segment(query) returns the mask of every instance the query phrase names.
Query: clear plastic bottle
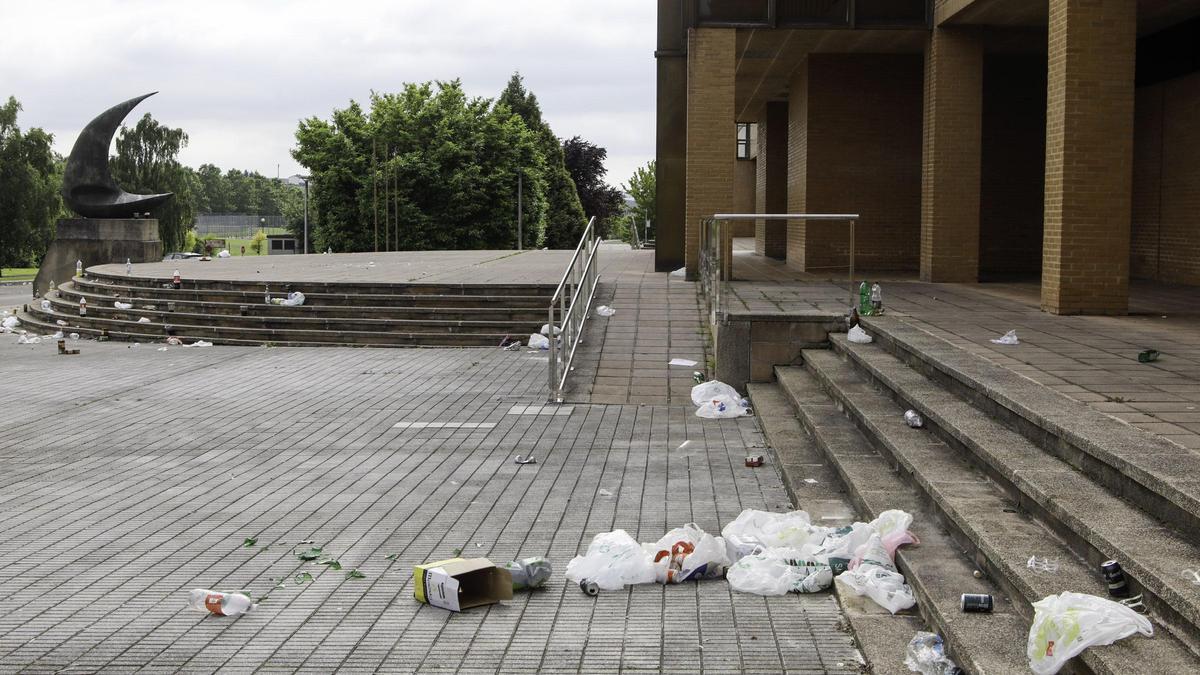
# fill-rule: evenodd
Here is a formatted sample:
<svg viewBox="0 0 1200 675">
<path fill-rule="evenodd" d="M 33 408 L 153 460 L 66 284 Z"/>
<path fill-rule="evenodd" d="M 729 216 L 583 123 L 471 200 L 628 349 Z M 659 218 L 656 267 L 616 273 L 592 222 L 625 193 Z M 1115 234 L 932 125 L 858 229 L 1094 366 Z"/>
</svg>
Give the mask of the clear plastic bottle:
<svg viewBox="0 0 1200 675">
<path fill-rule="evenodd" d="M 86 301 L 86 297 L 81 297 L 79 301 L 79 316 L 85 317 L 87 313 Z"/>
<path fill-rule="evenodd" d="M 125 264 L 127 276 L 131 276 L 132 272 L 132 266 L 131 259 L 127 258 L 127 260 Z"/>
<path fill-rule="evenodd" d="M 548 581 L 552 573 L 552 567 L 549 561 L 540 557 L 531 557 L 507 563 L 502 566 L 509 571 L 512 577 L 514 590 L 523 590 L 541 587 Z"/>
<path fill-rule="evenodd" d="M 76 277 L 82 277 L 83 264 L 81 260 L 77 260 L 75 268 L 76 268 Z"/>
<path fill-rule="evenodd" d="M 256 606 L 249 597 L 241 593 L 226 593 L 203 589 L 193 589 L 189 594 L 188 606 L 193 610 L 210 613 L 220 616 L 238 616 L 253 610 Z"/>
</svg>

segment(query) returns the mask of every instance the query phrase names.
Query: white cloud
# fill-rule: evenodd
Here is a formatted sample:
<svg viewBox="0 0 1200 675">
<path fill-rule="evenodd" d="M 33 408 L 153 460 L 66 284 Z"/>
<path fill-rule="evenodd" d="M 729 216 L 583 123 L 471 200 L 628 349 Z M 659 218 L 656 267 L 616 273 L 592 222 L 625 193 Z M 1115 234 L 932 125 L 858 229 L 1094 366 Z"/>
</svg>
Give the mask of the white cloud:
<svg viewBox="0 0 1200 675">
<path fill-rule="evenodd" d="M 14 95 L 23 105 L 22 126 L 41 126 L 55 134 L 57 150 L 66 153 L 82 125 L 105 108 L 143 92 L 160 90 L 131 114 L 131 119 L 147 111 L 164 123 L 185 128 L 191 138 L 183 161 L 257 170 L 267 175 L 295 173 L 299 168 L 289 154 L 297 120 L 314 115 L 325 117 L 352 99 L 364 101 L 371 90 L 394 91 L 404 82 L 460 78 L 469 94 L 494 97 L 514 70 L 521 71 L 556 133 L 565 137 L 579 135 L 609 150 L 609 181 L 615 185 L 626 180 L 634 168 L 653 157 L 655 3 L 644 0 L 443 0 L 439 2 L 300 1 L 163 3 L 138 0 L 44 1 L 6 0 L 0 4 L 0 22 L 6 34 L 0 45 L 0 96 Z"/>
</svg>

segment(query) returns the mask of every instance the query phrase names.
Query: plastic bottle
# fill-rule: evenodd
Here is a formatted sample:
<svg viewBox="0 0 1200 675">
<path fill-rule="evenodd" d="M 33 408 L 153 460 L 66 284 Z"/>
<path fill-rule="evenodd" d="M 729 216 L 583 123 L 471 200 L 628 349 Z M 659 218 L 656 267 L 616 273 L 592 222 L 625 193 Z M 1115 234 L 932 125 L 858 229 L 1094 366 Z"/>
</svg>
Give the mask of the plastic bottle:
<svg viewBox="0 0 1200 675">
<path fill-rule="evenodd" d="M 173 287 L 177 290 L 181 288 L 181 279 L 180 274 L 178 269 L 173 270 L 173 276 L 172 281 Z"/>
<path fill-rule="evenodd" d="M 83 264 L 81 260 L 77 260 L 75 268 L 76 268 L 76 277 L 82 277 Z"/>
<path fill-rule="evenodd" d="M 877 282 L 871 285 L 870 295 L 871 305 L 873 314 L 879 315 L 883 314 L 882 290 L 880 285 Z"/>
<path fill-rule="evenodd" d="M 513 562 L 505 563 L 504 568 L 511 573 L 514 590 L 522 590 L 542 587 L 550 578 L 552 571 L 551 563 L 546 559 L 539 557 L 532 557 L 519 560 Z"/>
<path fill-rule="evenodd" d="M 870 290 L 870 286 L 865 280 L 860 284 L 859 291 L 859 316 L 871 316 Z"/>
<path fill-rule="evenodd" d="M 81 297 L 79 301 L 79 316 L 85 317 L 87 313 L 86 301 L 86 297 Z"/>
<path fill-rule="evenodd" d="M 127 260 L 125 264 L 127 276 L 131 276 L 132 272 L 132 266 L 131 259 L 127 258 Z"/>
<path fill-rule="evenodd" d="M 265 284 L 265 294 L 264 298 L 265 304 L 271 305 L 271 298 L 269 288 L 269 284 Z"/>
<path fill-rule="evenodd" d="M 193 589 L 189 594 L 188 606 L 193 610 L 210 613 L 220 616 L 238 616 L 253 610 L 256 606 L 249 597 L 241 593 L 225 593 L 203 589 Z"/>
</svg>

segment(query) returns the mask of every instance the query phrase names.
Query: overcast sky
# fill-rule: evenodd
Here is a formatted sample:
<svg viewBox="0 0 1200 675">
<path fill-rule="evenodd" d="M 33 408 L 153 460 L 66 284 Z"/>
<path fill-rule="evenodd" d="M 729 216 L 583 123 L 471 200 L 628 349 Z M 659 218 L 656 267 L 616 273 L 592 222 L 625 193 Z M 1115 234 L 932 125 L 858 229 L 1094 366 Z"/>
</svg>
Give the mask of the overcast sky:
<svg viewBox="0 0 1200 675">
<path fill-rule="evenodd" d="M 148 2 L 133 0 L 0 0 L 0 97 L 15 96 L 24 107 L 18 122 L 24 128 L 39 126 L 54 134 L 57 151 L 67 155 L 81 127 L 104 109 L 144 92 L 160 91 L 129 114 L 130 124 L 147 111 L 164 124 L 185 129 L 191 141 L 180 157 L 185 164 L 256 170 L 266 175 L 290 175 L 301 170 L 290 156 L 297 120 L 314 115 L 326 118 L 352 99 L 365 103 L 370 91 L 397 91 L 403 82 L 460 78 L 469 94 L 494 98 L 517 69 L 540 101 L 544 115 L 560 137 L 580 136 L 609 150 L 609 183 L 624 183 L 634 168 L 653 158 L 655 3 L 645 0 L 343 0 Z"/>
</svg>

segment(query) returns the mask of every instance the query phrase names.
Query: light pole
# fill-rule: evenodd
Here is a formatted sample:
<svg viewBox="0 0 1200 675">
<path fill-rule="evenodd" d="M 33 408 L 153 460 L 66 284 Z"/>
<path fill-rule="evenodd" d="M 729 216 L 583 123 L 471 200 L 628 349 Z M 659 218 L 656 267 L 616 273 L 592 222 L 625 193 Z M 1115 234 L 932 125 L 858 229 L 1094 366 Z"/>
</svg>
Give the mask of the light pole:
<svg viewBox="0 0 1200 675">
<path fill-rule="evenodd" d="M 303 240 L 304 247 L 303 252 L 307 255 L 308 249 L 308 211 L 309 181 L 311 176 L 299 176 L 304 183 L 304 242 Z"/>
<path fill-rule="evenodd" d="M 521 169 L 518 169 L 518 193 L 517 198 L 518 213 L 517 224 L 517 251 L 523 250 L 523 235 L 522 231 L 523 221 L 523 173 Z"/>
</svg>

